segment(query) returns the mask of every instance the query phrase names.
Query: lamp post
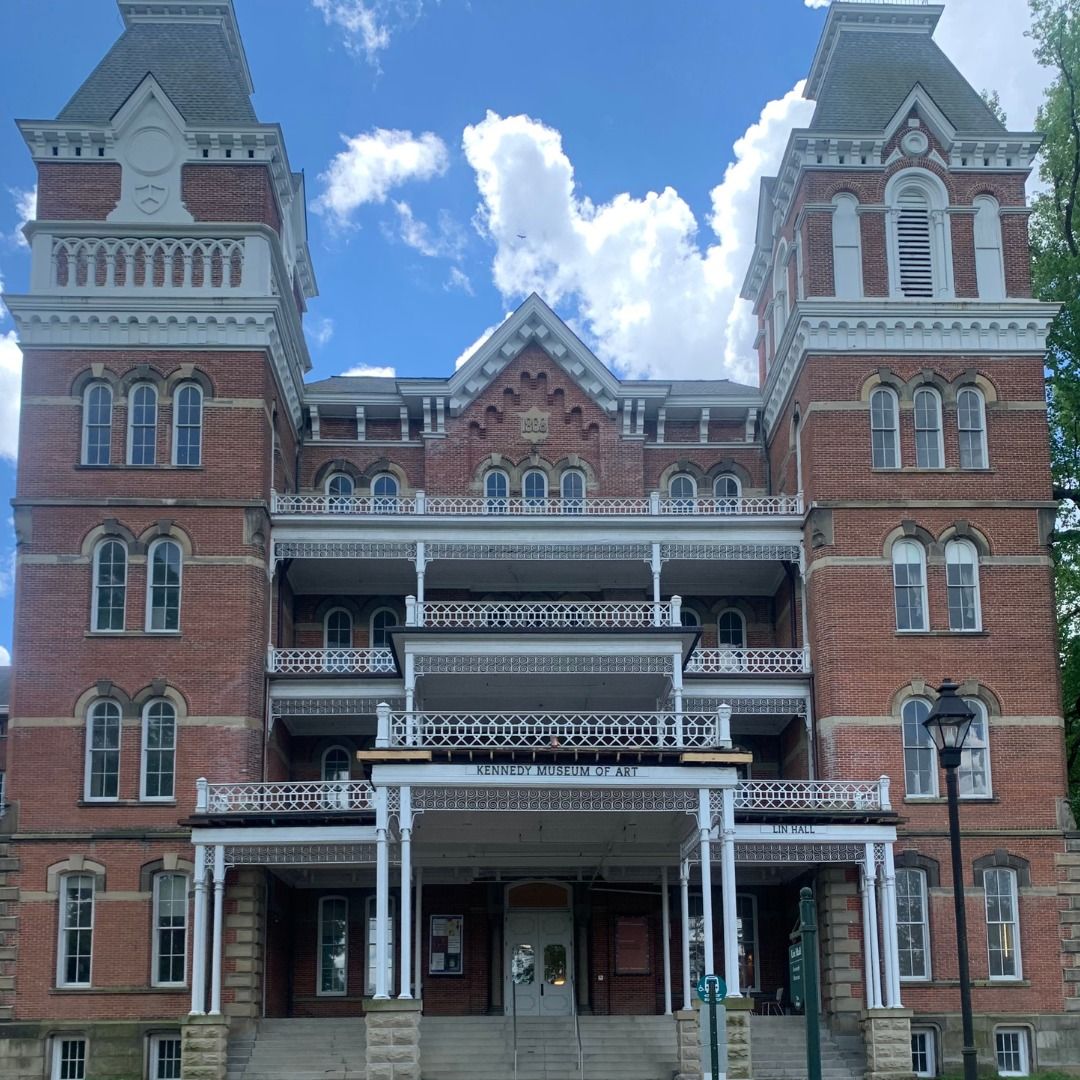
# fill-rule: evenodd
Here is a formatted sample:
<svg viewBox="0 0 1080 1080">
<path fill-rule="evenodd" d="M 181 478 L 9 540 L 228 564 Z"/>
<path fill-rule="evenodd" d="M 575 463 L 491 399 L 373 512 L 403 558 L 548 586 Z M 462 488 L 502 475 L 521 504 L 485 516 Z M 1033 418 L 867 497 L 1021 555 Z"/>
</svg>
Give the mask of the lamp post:
<svg viewBox="0 0 1080 1080">
<path fill-rule="evenodd" d="M 977 1058 L 974 1044 L 963 871 L 960 837 L 957 770 L 961 763 L 963 746 L 975 714 L 968 704 L 957 695 L 958 685 L 947 678 L 938 689 L 938 697 L 923 724 L 938 751 L 938 759 L 946 774 L 951 854 L 963 1035 L 962 1059 L 964 1080 L 977 1080 Z"/>
</svg>

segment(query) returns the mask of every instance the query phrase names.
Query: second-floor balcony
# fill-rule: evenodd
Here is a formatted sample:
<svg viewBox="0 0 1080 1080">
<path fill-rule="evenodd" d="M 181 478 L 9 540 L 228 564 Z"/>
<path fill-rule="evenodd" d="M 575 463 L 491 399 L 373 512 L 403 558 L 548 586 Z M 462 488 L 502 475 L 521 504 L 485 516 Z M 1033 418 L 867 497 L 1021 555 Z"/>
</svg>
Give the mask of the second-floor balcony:
<svg viewBox="0 0 1080 1080">
<path fill-rule="evenodd" d="M 651 627 L 681 627 L 681 598 L 675 596 L 669 601 L 418 601 L 411 596 L 406 599 L 406 626 L 412 628 L 508 630 L 527 629 L 560 630 L 599 629 L 643 629 Z"/>
</svg>

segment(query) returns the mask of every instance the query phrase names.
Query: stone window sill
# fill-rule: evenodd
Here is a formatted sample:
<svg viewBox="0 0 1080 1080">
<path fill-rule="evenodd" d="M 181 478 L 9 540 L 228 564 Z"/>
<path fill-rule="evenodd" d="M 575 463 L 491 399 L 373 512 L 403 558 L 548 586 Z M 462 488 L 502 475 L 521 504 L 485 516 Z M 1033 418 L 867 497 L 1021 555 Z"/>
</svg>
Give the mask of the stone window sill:
<svg viewBox="0 0 1080 1080">
<path fill-rule="evenodd" d="M 893 635 L 898 638 L 927 637 L 972 638 L 981 638 L 990 636 L 987 630 L 962 631 L 941 629 L 937 630 L 896 630 Z"/>
<path fill-rule="evenodd" d="M 139 465 L 123 463 L 95 464 L 77 463 L 74 467 L 78 470 L 101 471 L 201 471 L 205 468 L 202 464 L 196 465 L 181 465 L 169 463 L 158 463 L 146 465 Z"/>
<path fill-rule="evenodd" d="M 947 805 L 947 796 L 905 796 L 902 801 L 906 805 Z M 999 797 L 992 796 L 974 796 L 960 797 L 958 802 L 962 805 L 973 804 L 996 804 L 1000 802 Z"/>
<path fill-rule="evenodd" d="M 76 805 L 81 808 L 112 807 L 176 807 L 179 803 L 174 799 L 126 799 L 104 800 L 94 800 L 78 799 Z"/>
<path fill-rule="evenodd" d="M 83 637 L 92 638 L 129 638 L 158 637 L 181 638 L 182 632 L 178 630 L 167 631 L 159 630 L 140 630 L 104 631 L 86 631 Z"/>
<path fill-rule="evenodd" d="M 141 995 L 170 995 L 181 994 L 188 990 L 187 986 L 167 987 L 154 987 L 143 986 L 107 987 L 54 987 L 50 989 L 49 994 L 57 996 L 68 996 L 83 995 L 92 996 Z"/>
</svg>

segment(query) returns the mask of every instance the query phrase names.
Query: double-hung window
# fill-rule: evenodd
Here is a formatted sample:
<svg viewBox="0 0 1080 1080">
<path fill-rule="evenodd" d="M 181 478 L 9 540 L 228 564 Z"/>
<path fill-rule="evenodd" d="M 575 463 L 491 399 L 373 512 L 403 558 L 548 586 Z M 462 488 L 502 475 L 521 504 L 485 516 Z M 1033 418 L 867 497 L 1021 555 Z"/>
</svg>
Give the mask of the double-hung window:
<svg viewBox="0 0 1080 1080">
<path fill-rule="evenodd" d="M 116 540 L 105 540 L 95 549 L 93 568 L 93 598 L 92 631 L 123 631 L 125 624 L 127 569 L 127 552 L 124 544 Z"/>
<path fill-rule="evenodd" d="M 959 444 L 959 461 L 961 469 L 985 469 L 988 464 L 986 437 L 985 401 L 979 390 L 968 387 L 960 390 L 957 395 L 957 420 Z"/>
<path fill-rule="evenodd" d="M 391 474 L 385 473 L 377 476 L 373 479 L 371 487 L 372 497 L 372 509 L 374 513 L 385 514 L 398 512 L 400 508 L 400 501 L 399 496 L 400 490 L 397 478 Z"/>
<path fill-rule="evenodd" d="M 89 709 L 87 720 L 87 742 L 85 788 L 85 798 L 89 801 L 112 801 L 119 797 L 119 772 L 121 737 L 121 714 L 119 705 L 115 701 L 105 699 L 95 702 Z"/>
<path fill-rule="evenodd" d="M 181 1069 L 182 1060 L 181 1039 L 177 1033 L 153 1035 L 150 1040 L 149 1071 L 150 1080 L 180 1080 L 182 1074 Z"/>
<path fill-rule="evenodd" d="M 535 512 L 543 509 L 546 503 L 547 491 L 547 479 L 544 473 L 538 470 L 532 470 L 524 474 L 522 487 L 523 501 L 526 509 Z"/>
<path fill-rule="evenodd" d="M 983 702 L 969 697 L 966 701 L 974 714 L 961 754 L 961 760 L 957 778 L 960 798 L 974 798 L 989 797 L 991 793 L 989 735 L 987 711 Z"/>
<path fill-rule="evenodd" d="M 924 698 L 914 697 L 906 700 L 902 707 L 903 744 L 905 771 L 905 792 L 908 797 L 932 797 L 938 794 L 938 772 L 936 754 L 932 740 L 924 725 L 930 711 L 930 702 Z"/>
<path fill-rule="evenodd" d="M 1030 1072 L 1030 1052 L 1027 1028 L 998 1028 L 995 1032 L 995 1051 L 998 1076 L 1028 1076 Z"/>
<path fill-rule="evenodd" d="M 871 431 L 872 439 L 872 466 L 876 469 L 896 469 L 900 467 L 898 403 L 895 392 L 889 388 L 879 387 L 873 391 L 870 401 Z"/>
<path fill-rule="evenodd" d="M 563 513 L 578 514 L 584 512 L 585 482 L 584 474 L 577 470 L 568 470 L 560 477 L 560 485 Z"/>
<path fill-rule="evenodd" d="M 62 987 L 91 986 L 91 970 L 95 880 L 91 873 L 71 873 L 60 878 L 60 907 L 57 985 Z"/>
<path fill-rule="evenodd" d="M 187 962 L 188 876 L 180 873 L 161 873 L 154 877 L 153 902 L 154 936 L 152 945 L 153 959 L 152 984 L 156 986 L 181 986 L 185 984 Z"/>
<path fill-rule="evenodd" d="M 340 895 L 320 898 L 318 912 L 318 930 L 319 940 L 318 963 L 318 995 L 323 996 L 344 996 L 347 991 L 348 931 L 348 901 Z"/>
<path fill-rule="evenodd" d="M 969 540 L 951 540 L 945 545 L 946 573 L 950 631 L 977 631 L 981 629 L 981 620 L 978 571 L 978 552 Z"/>
<path fill-rule="evenodd" d="M 897 631 L 926 631 L 928 627 L 925 552 L 921 544 L 912 540 L 902 540 L 894 544 L 892 554 L 896 620 Z"/>
<path fill-rule="evenodd" d="M 914 420 L 916 447 L 916 466 L 921 469 L 941 469 L 944 464 L 941 399 L 935 388 L 921 387 L 914 393 Z"/>
<path fill-rule="evenodd" d="M 83 400 L 83 432 L 82 463 L 88 465 L 109 465 L 111 460 L 112 413 L 113 397 L 111 388 L 103 383 L 94 383 L 85 390 Z"/>
<path fill-rule="evenodd" d="M 935 1077 L 937 1073 L 937 1067 L 935 1037 L 936 1033 L 932 1028 L 913 1028 L 911 1034 L 912 1064 L 912 1070 L 916 1077 Z"/>
<path fill-rule="evenodd" d="M 179 466 L 197 466 L 201 464 L 201 454 L 203 399 L 201 387 L 194 384 L 184 384 L 175 391 L 173 402 L 174 418 L 173 463 Z"/>
<path fill-rule="evenodd" d="M 53 1040 L 50 1080 L 86 1080 L 87 1052 L 87 1040 L 81 1036 L 64 1037 L 58 1036 Z"/>
<path fill-rule="evenodd" d="M 500 470 L 490 470 L 484 478 L 485 508 L 486 513 L 497 514 L 506 513 L 508 509 L 509 491 L 509 479 L 507 474 Z"/>
<path fill-rule="evenodd" d="M 151 545 L 148 558 L 148 586 L 146 627 L 148 631 L 174 632 L 179 630 L 179 620 L 181 593 L 181 550 L 179 544 L 171 540 L 157 540 Z"/>
<path fill-rule="evenodd" d="M 146 384 L 141 384 L 131 388 L 128 399 L 128 462 L 132 465 L 154 465 L 156 460 L 157 412 L 157 393 L 154 387 Z"/>
<path fill-rule="evenodd" d="M 1016 874 L 1013 870 L 999 867 L 986 869 L 983 876 L 989 962 L 989 975 L 991 980 L 1015 980 L 1021 978 L 1018 899 Z"/>
<path fill-rule="evenodd" d="M 926 874 L 919 869 L 901 868 L 896 871 L 897 925 L 899 957 L 899 972 L 902 979 L 925 980 L 930 978 L 929 928 Z"/>
<path fill-rule="evenodd" d="M 176 710 L 172 703 L 162 698 L 148 703 L 143 710 L 141 797 L 145 800 L 172 800 L 175 796 L 176 722 Z"/>
</svg>

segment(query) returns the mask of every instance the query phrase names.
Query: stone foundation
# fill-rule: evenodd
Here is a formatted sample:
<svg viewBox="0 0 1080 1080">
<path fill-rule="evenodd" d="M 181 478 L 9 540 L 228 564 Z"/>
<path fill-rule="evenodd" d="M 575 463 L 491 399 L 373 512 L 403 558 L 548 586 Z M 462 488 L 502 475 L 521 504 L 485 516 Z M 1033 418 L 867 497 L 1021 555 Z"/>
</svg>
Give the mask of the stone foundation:
<svg viewBox="0 0 1080 1080">
<path fill-rule="evenodd" d="M 866 1052 L 866 1080 L 914 1080 L 911 1051 L 911 1011 L 903 1009 L 877 1009 L 864 1012 L 862 1021 Z"/>
<path fill-rule="evenodd" d="M 266 890 L 263 870 L 256 868 L 244 868 L 234 872 L 236 877 L 228 883 L 226 895 L 226 913 L 224 919 L 225 938 L 223 950 L 223 987 L 231 993 L 223 1008 L 230 1018 L 257 1020 L 261 1009 L 263 957 L 265 933 Z"/>
<path fill-rule="evenodd" d="M 752 1074 L 751 1039 L 750 1018 L 754 1003 L 751 997 L 725 1000 L 727 1043 L 727 1080 L 751 1080 Z"/>
<path fill-rule="evenodd" d="M 675 1011 L 678 1064 L 675 1080 L 702 1080 L 701 1064 L 701 1054 L 698 1011 L 694 1009 Z"/>
<path fill-rule="evenodd" d="M 366 1080 L 421 1080 L 420 1057 L 420 1025 L 423 1004 L 418 1000 L 385 1000 L 365 999 L 366 1027 Z"/>
<path fill-rule="evenodd" d="M 225 1080 L 227 1060 L 227 1049 L 229 1029 L 228 1021 L 219 1016 L 197 1016 L 186 1018 L 181 1028 L 182 1050 L 182 1063 L 181 1070 L 182 1080 Z"/>
</svg>

